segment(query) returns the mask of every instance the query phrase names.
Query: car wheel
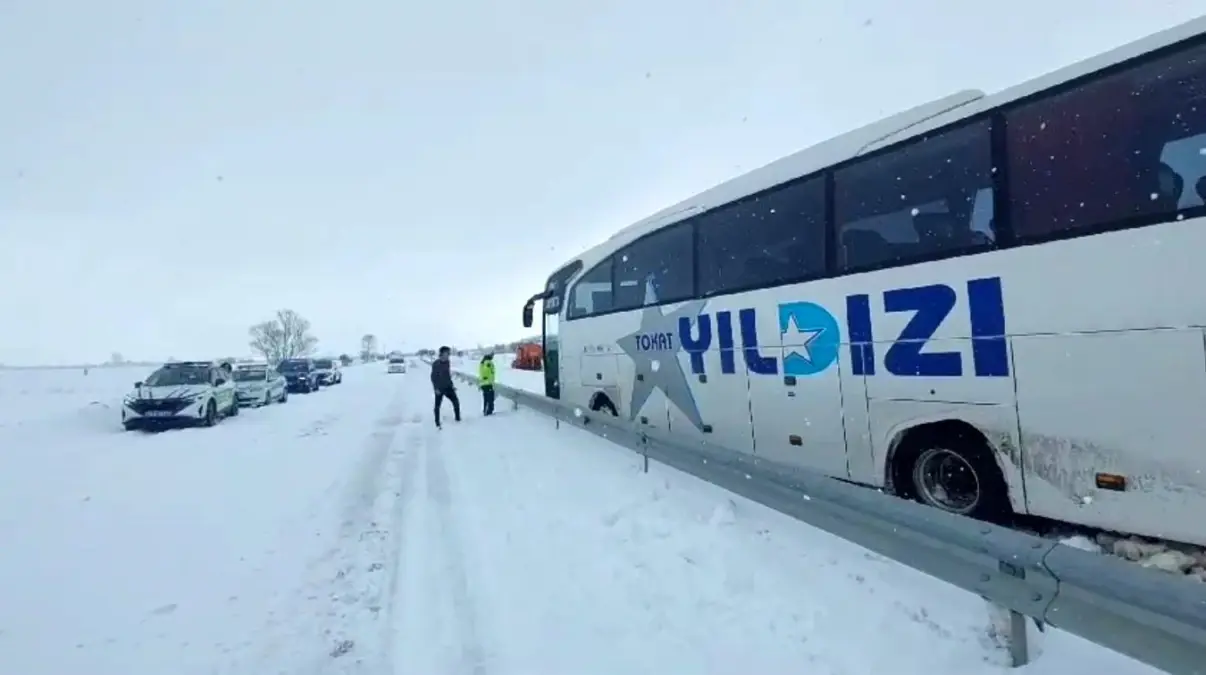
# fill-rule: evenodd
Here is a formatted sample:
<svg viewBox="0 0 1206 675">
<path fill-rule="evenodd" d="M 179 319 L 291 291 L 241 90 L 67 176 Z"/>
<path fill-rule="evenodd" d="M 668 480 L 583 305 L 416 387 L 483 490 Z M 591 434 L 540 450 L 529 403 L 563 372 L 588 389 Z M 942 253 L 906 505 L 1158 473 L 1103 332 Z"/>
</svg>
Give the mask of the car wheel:
<svg viewBox="0 0 1206 675">
<path fill-rule="evenodd" d="M 216 402 L 211 399 L 208 403 L 206 407 L 205 417 L 203 419 L 204 426 L 211 427 L 217 423 L 218 419 Z"/>
<path fill-rule="evenodd" d="M 233 417 L 238 416 L 240 406 L 237 397 L 232 397 L 231 405 L 227 413 L 229 417 Z"/>
<path fill-rule="evenodd" d="M 282 404 L 287 402 L 288 398 L 288 390 L 283 388 L 280 398 L 277 400 Z"/>
<path fill-rule="evenodd" d="M 266 406 L 270 405 L 271 401 L 270 394 L 266 391 L 264 395 L 264 400 L 263 398 L 262 406 L 266 407 Z"/>
</svg>

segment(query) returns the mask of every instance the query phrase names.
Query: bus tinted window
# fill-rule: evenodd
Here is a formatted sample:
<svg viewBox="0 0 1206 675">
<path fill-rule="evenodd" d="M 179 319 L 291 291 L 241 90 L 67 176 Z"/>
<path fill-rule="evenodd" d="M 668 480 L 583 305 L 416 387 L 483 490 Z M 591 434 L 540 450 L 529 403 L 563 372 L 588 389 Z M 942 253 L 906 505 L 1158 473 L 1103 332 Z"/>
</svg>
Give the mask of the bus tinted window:
<svg viewBox="0 0 1206 675">
<path fill-rule="evenodd" d="M 699 239 L 699 294 L 706 296 L 727 293 L 744 289 L 773 286 L 823 274 L 825 270 L 826 229 L 824 179 L 817 177 L 772 190 L 753 199 L 719 208 L 696 219 Z"/>
<path fill-rule="evenodd" d="M 636 241 L 615 254 L 615 309 L 628 309 L 688 299 L 694 296 L 693 234 L 690 222 L 669 227 Z"/>
<path fill-rule="evenodd" d="M 588 272 L 574 285 L 572 293 L 572 302 L 567 311 L 567 318 L 576 318 L 612 310 L 612 259 L 608 258 Z"/>
<path fill-rule="evenodd" d="M 581 261 L 575 261 L 552 274 L 546 284 L 546 290 L 552 294 L 542 302 L 545 314 L 559 314 L 566 291 L 566 285 L 569 279 L 583 267 Z"/>
<path fill-rule="evenodd" d="M 989 247 L 996 238 L 991 225 L 993 178 L 989 121 L 983 121 L 945 131 L 835 171 L 834 217 L 838 238 L 840 263 L 845 270 L 857 270 Z"/>
<path fill-rule="evenodd" d="M 1155 222 L 1174 219 L 1179 210 L 1201 206 L 1206 199 L 1206 183 L 1198 184 L 1206 174 L 1206 45 L 1199 45 L 1080 85 L 1075 88 L 1006 111 L 1012 222 L 1019 239 L 1037 238 L 1126 221 Z"/>
</svg>

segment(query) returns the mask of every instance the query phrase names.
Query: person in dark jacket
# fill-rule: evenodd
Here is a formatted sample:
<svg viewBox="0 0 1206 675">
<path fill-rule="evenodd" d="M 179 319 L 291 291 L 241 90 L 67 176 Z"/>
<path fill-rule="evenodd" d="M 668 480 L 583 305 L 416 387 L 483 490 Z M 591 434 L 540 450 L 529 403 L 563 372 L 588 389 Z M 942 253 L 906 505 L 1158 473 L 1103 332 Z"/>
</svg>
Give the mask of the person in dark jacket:
<svg viewBox="0 0 1206 675">
<path fill-rule="evenodd" d="M 431 381 L 434 391 L 434 417 L 437 428 L 441 427 L 441 411 L 443 399 L 447 398 L 452 404 L 456 422 L 461 421 L 460 404 L 451 375 L 450 364 L 450 348 L 446 346 L 441 346 L 438 353 L 438 358 L 432 362 L 431 373 Z"/>
</svg>

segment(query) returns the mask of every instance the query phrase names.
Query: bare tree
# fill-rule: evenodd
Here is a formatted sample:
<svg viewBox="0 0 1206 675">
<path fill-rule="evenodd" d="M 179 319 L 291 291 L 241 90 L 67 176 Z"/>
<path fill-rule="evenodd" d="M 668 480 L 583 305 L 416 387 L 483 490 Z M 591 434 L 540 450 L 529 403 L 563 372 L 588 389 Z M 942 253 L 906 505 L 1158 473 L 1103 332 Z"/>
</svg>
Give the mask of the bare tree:
<svg viewBox="0 0 1206 675">
<path fill-rule="evenodd" d="M 367 361 L 371 360 L 377 349 L 377 339 L 375 335 L 371 334 L 366 334 L 361 339 L 361 354 L 362 360 Z"/>
<path fill-rule="evenodd" d="M 125 362 L 122 354 L 118 352 L 115 352 L 111 354 L 109 362 L 112 365 L 121 365 Z"/>
<path fill-rule="evenodd" d="M 265 358 L 270 363 L 275 364 L 285 359 L 306 356 L 313 353 L 318 341 L 310 332 L 310 322 L 293 310 L 283 309 L 278 311 L 273 319 L 252 326 L 249 330 L 251 336 L 250 347 Z"/>
</svg>

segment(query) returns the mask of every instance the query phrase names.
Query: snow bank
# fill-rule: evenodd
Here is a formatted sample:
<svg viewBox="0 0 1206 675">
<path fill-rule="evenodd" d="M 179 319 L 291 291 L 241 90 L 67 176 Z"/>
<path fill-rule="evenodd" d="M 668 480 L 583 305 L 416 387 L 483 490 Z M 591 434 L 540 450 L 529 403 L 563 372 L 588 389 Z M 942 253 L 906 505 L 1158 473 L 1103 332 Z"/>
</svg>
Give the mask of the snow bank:
<svg viewBox="0 0 1206 675">
<path fill-rule="evenodd" d="M 0 369 L 0 429 L 40 425 L 58 425 L 68 428 L 85 428 L 96 431 L 120 431 L 120 400 L 131 390 L 133 383 L 146 377 L 155 368 L 143 366 L 89 368 L 86 376 L 83 369 Z"/>
<path fill-rule="evenodd" d="M 1046 536 L 1059 540 L 1062 544 L 1087 551 L 1111 555 L 1136 563 L 1143 567 L 1185 576 L 1189 579 L 1201 582 L 1206 580 L 1206 551 L 1187 545 L 1159 541 L 1136 536 L 1113 533 L 1091 533 L 1068 535 L 1054 533 Z"/>
</svg>

